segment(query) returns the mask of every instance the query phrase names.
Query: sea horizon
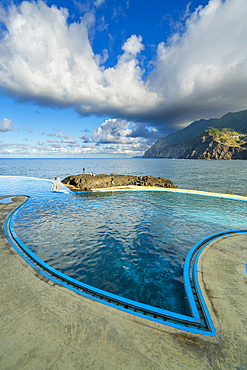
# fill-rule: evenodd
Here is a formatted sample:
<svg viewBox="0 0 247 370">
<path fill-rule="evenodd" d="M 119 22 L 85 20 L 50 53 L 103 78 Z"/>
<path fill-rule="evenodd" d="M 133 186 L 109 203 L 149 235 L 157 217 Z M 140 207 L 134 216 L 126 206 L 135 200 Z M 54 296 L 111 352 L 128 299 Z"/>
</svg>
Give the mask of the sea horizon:
<svg viewBox="0 0 247 370">
<path fill-rule="evenodd" d="M 20 176 L 52 179 L 59 175 L 61 179 L 71 175 L 81 174 L 84 167 L 87 173 L 92 172 L 98 174 L 126 174 L 138 176 L 143 176 L 148 175 L 156 177 L 161 177 L 169 179 L 177 186 L 187 189 L 199 190 L 232 194 L 245 195 L 247 190 L 246 184 L 247 172 L 247 161 L 241 160 L 228 161 L 198 160 L 189 159 L 147 158 L 46 158 L 0 158 L 0 176 Z"/>
</svg>

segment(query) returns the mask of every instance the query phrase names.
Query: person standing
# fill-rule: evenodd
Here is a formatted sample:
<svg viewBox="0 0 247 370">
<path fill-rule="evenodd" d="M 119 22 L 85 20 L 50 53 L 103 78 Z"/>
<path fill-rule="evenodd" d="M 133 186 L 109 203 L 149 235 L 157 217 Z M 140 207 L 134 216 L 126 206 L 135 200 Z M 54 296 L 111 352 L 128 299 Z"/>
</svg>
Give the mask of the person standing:
<svg viewBox="0 0 247 370">
<path fill-rule="evenodd" d="M 85 174 L 85 168 L 83 168 L 83 174 Z"/>
<path fill-rule="evenodd" d="M 59 191 L 60 189 L 60 178 L 58 175 L 57 180 L 57 187 Z"/>
</svg>

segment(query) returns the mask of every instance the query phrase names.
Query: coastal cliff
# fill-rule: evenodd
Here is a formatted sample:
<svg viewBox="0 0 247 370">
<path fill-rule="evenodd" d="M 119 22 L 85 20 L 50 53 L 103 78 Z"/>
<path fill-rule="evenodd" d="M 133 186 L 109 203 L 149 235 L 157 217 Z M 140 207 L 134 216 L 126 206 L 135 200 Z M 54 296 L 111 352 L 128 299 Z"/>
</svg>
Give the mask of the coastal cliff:
<svg viewBox="0 0 247 370">
<path fill-rule="evenodd" d="M 247 137 L 234 131 L 235 130 L 226 129 L 218 130 L 213 128 L 209 128 L 195 138 L 193 145 L 189 148 L 185 154 L 185 158 L 192 159 L 222 159 L 226 160 L 233 159 L 247 159 Z"/>
<path fill-rule="evenodd" d="M 229 113 L 219 119 L 202 120 L 194 122 L 182 130 L 169 134 L 167 137 L 159 139 L 156 143 L 145 152 L 143 156 L 145 158 L 173 158 L 206 159 L 247 159 L 247 155 L 246 151 L 247 145 L 247 136 L 245 135 L 247 132 L 247 110 L 234 113 Z"/>
<path fill-rule="evenodd" d="M 62 180 L 62 183 L 69 187 L 73 191 L 87 191 L 93 189 L 114 187 L 133 186 L 133 185 L 140 186 L 154 187 L 171 188 L 177 188 L 173 182 L 165 178 L 149 176 L 142 176 L 118 175 L 113 174 L 109 175 L 101 174 L 93 176 L 86 174 L 82 174 L 78 175 L 73 175 L 66 178 Z"/>
</svg>

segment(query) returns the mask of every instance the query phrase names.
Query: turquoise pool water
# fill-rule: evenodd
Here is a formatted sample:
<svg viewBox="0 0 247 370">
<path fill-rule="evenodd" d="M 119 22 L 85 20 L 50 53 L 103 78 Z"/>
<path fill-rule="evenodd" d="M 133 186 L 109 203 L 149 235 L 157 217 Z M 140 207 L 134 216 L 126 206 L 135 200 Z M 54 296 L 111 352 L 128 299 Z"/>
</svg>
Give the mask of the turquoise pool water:
<svg viewBox="0 0 247 370">
<path fill-rule="evenodd" d="M 59 194 L 51 192 L 51 185 L 48 181 L 33 180 L 21 178 L 8 178 L 0 177 L 1 195 L 23 194 L 31 196 L 31 201 L 21 209 L 14 219 L 14 227 L 18 236 L 27 247 L 45 262 L 60 271 L 76 279 L 93 286 L 124 297 L 171 311 L 191 316 L 184 290 L 183 277 L 183 268 L 185 257 L 192 246 L 202 238 L 211 234 L 231 229 L 246 229 L 247 211 L 245 202 L 193 195 L 165 192 L 123 192 L 115 193 Z"/>
</svg>

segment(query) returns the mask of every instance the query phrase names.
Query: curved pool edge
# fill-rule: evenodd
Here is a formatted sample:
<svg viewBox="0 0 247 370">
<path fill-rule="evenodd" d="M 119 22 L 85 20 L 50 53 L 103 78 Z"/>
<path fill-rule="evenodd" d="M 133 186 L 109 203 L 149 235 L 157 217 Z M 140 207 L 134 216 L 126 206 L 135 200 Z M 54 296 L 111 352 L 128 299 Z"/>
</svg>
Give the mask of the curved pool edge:
<svg viewBox="0 0 247 370">
<path fill-rule="evenodd" d="M 67 187 L 68 191 L 71 193 L 81 194 L 88 193 L 93 193 L 116 192 L 135 191 L 158 192 L 171 192 L 175 193 L 195 195 L 211 197 L 226 199 L 234 200 L 243 201 L 247 202 L 247 197 L 245 196 L 222 193 L 209 192 L 205 191 L 184 189 L 176 188 L 162 188 L 154 187 L 132 186 L 124 186 L 126 187 L 117 186 L 119 187 L 101 188 L 88 190 L 84 190 L 80 191 L 71 190 Z"/>
<path fill-rule="evenodd" d="M 156 322 L 181 330 L 196 334 L 200 334 L 208 336 L 215 336 L 216 332 L 210 315 L 204 300 L 196 275 L 198 259 L 200 254 L 212 241 L 227 235 L 232 235 L 238 233 L 246 233 L 247 230 L 232 230 L 222 233 L 215 234 L 205 238 L 196 243 L 189 252 L 186 258 L 184 269 L 185 287 L 193 316 L 193 318 L 168 311 L 157 309 L 154 307 L 146 305 L 117 296 L 79 282 L 65 275 L 54 269 L 42 261 L 25 246 L 18 238 L 13 227 L 13 215 L 24 206 L 31 199 L 27 197 L 26 201 L 21 204 L 8 215 L 4 225 L 4 230 L 8 240 L 18 254 L 36 270 L 38 267 L 39 272 L 56 283 L 61 285 L 81 295 L 122 311 Z M 202 312 L 207 325 L 207 330 L 200 328 L 203 320 Z M 196 302 L 195 297 L 198 299 L 201 305 L 202 313 L 199 312 Z M 196 290 L 196 294 L 192 293 L 194 283 Z M 87 289 L 94 292 L 90 295 Z M 47 180 L 50 182 L 54 185 L 53 181 Z M 192 263 L 193 257 L 195 262 Z"/>
</svg>

